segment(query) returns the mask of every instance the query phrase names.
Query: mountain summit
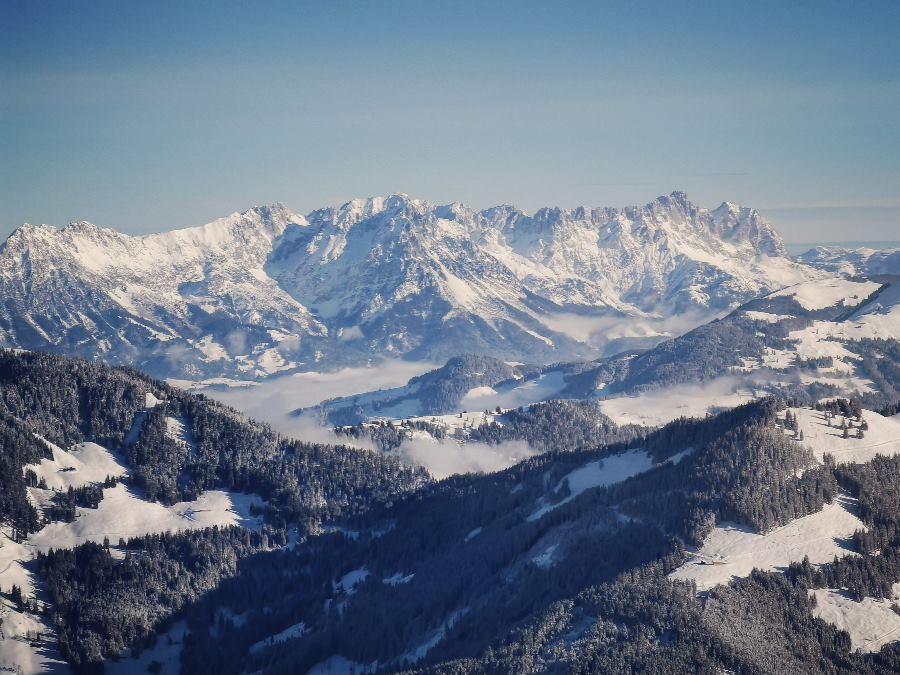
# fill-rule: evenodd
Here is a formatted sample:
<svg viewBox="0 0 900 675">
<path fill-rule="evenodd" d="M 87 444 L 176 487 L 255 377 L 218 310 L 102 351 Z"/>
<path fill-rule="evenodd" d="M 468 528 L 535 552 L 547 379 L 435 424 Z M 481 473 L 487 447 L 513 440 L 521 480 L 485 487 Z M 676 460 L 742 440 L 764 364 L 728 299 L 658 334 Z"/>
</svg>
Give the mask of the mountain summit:
<svg viewBox="0 0 900 675">
<path fill-rule="evenodd" d="M 0 285 L 5 302 L 0 311 L 0 344 L 137 365 L 159 376 L 195 378 L 221 376 L 252 378 L 286 370 L 313 369 L 327 358 L 330 368 L 385 355 L 440 360 L 464 350 L 516 361 L 544 362 L 595 355 L 628 339 L 652 340 L 666 332 L 667 321 L 686 313 L 700 321 L 760 294 L 817 276 L 815 270 L 787 259 L 781 238 L 757 211 L 726 202 L 714 210 L 697 207 L 678 191 L 637 208 L 543 208 L 532 215 L 509 205 L 477 211 L 459 203 L 437 205 L 401 194 L 356 200 L 301 216 L 278 204 L 253 208 L 198 227 L 135 237 L 83 222 L 63 228 L 24 225 L 0 247 Z"/>
</svg>

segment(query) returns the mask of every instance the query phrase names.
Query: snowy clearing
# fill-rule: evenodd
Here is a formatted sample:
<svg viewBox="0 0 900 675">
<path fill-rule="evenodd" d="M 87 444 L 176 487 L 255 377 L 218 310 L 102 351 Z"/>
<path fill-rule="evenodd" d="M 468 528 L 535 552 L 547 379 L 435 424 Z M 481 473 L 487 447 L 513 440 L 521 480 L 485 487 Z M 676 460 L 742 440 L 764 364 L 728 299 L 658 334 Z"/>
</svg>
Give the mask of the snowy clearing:
<svg viewBox="0 0 900 675">
<path fill-rule="evenodd" d="M 898 593 L 900 584 L 893 584 L 894 598 L 890 600 L 866 597 L 858 603 L 839 589 L 816 589 L 809 592 L 816 600 L 816 607 L 811 611 L 813 615 L 849 633 L 853 649 L 866 653 L 879 651 L 883 645 L 900 639 L 900 615 L 891 606 L 897 606 Z"/>
<path fill-rule="evenodd" d="M 857 529 L 866 530 L 865 526 L 855 513 L 855 499 L 843 494 L 819 512 L 798 519 L 761 535 L 742 525 L 721 523 L 708 535 L 700 549 L 689 554 L 689 560 L 669 575 L 673 579 L 694 580 L 700 592 L 735 578 L 747 577 L 753 569 L 774 570 L 787 567 L 791 562 L 800 562 L 806 555 L 813 564 L 832 562 L 835 556 L 856 555 L 843 544 Z"/>
<path fill-rule="evenodd" d="M 278 633 L 252 644 L 249 650 L 250 653 L 257 653 L 273 645 L 293 639 L 302 635 L 308 630 L 303 622 L 300 622 L 285 629 Z"/>
<path fill-rule="evenodd" d="M 352 661 L 340 655 L 334 655 L 313 666 L 307 673 L 307 675 L 349 675 L 352 673 L 360 674 L 374 671 L 374 668 L 368 668 L 362 664 Z"/>
<path fill-rule="evenodd" d="M 26 465 L 25 468 L 34 471 L 38 479 L 44 478 L 49 489 L 66 490 L 70 487 L 76 488 L 94 483 L 102 483 L 107 476 L 118 477 L 128 474 L 127 468 L 119 462 L 113 453 L 107 449 L 94 443 L 88 442 L 75 445 L 71 451 L 66 451 L 45 439 L 38 437 L 51 449 L 53 459 L 43 459 L 37 464 Z"/>
<path fill-rule="evenodd" d="M 351 571 L 342 576 L 337 582 L 333 582 L 333 588 L 334 592 L 339 592 L 343 591 L 349 595 L 354 593 L 355 586 L 365 580 L 369 575 L 368 569 L 364 568 L 360 568 Z"/>
<path fill-rule="evenodd" d="M 798 284 L 773 293 L 768 297 L 792 297 L 806 310 L 817 310 L 835 306 L 842 303 L 849 307 L 859 303 L 880 287 L 880 284 L 873 282 L 856 282 L 841 278 L 832 278 Z"/>
<path fill-rule="evenodd" d="M 653 468 L 654 462 L 644 450 L 631 450 L 623 453 L 592 462 L 572 471 L 559 481 L 554 490 L 559 490 L 567 481 L 570 493 L 567 497 L 554 504 L 548 504 L 542 499 L 543 504 L 528 517 L 529 521 L 537 520 L 547 513 L 571 501 L 588 489 L 611 485 Z"/>
<path fill-rule="evenodd" d="M 96 509 L 76 508 L 76 519 L 73 523 L 53 522 L 28 538 L 27 546 L 44 553 L 51 548 L 72 548 L 88 541 L 102 543 L 105 536 L 115 545 L 120 537 L 125 538 L 151 533 L 204 528 L 214 526 L 239 525 L 250 528 L 260 528 L 261 517 L 250 516 L 250 504 L 262 504 L 258 496 L 218 490 L 205 491 L 194 502 L 182 502 L 168 506 L 142 500 L 137 493 L 120 483 L 117 487 L 104 489 L 104 498 Z"/>
<path fill-rule="evenodd" d="M 404 576 L 402 572 L 396 572 L 396 573 L 386 578 L 382 579 L 382 582 L 387 585 L 395 586 L 408 583 L 415 577 L 415 572 Z"/>
<path fill-rule="evenodd" d="M 869 425 L 862 438 L 856 438 L 856 428 L 849 430 L 849 438 L 844 438 L 840 427 L 842 419 L 840 415 L 831 420 L 832 426 L 828 426 L 824 413 L 807 408 L 803 409 L 793 408 L 792 413 L 798 417 L 799 428 L 803 431 L 805 444 L 812 448 L 818 461 L 822 461 L 824 452 L 833 455 L 836 462 L 864 463 L 870 461 L 878 454 L 887 456 L 900 454 L 900 416 L 885 417 L 873 411 L 863 410 L 862 418 Z"/>
<path fill-rule="evenodd" d="M 0 598 L 0 618 L 2 625 L 0 644 L 0 670 L 26 673 L 59 672 L 71 672 L 59 653 L 55 633 L 45 617 L 17 611 L 12 602 L 5 598 Z M 22 563 L 32 558 L 32 552 L 26 545 L 15 542 L 4 530 L 0 535 L 0 587 L 7 591 L 14 585 L 20 586 L 23 597 L 30 598 L 38 592 L 39 580 Z M 29 633 L 40 633 L 45 636 L 42 644 L 33 644 L 26 638 Z"/>
</svg>

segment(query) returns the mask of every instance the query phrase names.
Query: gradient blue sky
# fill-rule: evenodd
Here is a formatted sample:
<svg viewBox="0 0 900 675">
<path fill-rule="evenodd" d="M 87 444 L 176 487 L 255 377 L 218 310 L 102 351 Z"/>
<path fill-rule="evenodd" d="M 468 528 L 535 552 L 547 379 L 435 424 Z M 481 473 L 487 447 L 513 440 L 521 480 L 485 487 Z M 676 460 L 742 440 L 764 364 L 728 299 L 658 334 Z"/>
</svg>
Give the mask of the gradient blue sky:
<svg viewBox="0 0 900 675">
<path fill-rule="evenodd" d="M 401 192 L 438 202 L 460 200 L 479 208 L 509 202 L 523 207 L 639 204 L 678 188 L 706 207 L 728 199 L 760 208 L 789 241 L 900 239 L 900 2 L 523 2 L 70 2 L 0 0 L 0 235 L 26 221 L 59 224 L 82 219 L 136 234 L 194 225 L 252 205 L 280 200 L 299 213 L 354 197 Z"/>
</svg>

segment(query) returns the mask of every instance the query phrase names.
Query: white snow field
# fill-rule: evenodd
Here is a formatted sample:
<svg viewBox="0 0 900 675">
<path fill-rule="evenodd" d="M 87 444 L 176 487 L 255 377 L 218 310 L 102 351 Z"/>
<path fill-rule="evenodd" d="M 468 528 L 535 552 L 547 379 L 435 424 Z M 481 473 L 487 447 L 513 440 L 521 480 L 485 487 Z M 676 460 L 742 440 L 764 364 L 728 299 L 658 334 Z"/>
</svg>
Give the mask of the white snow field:
<svg viewBox="0 0 900 675">
<path fill-rule="evenodd" d="M 857 555 L 846 548 L 843 543 L 856 529 L 867 529 L 854 511 L 855 499 L 842 494 L 819 512 L 798 519 L 761 535 L 742 525 L 723 523 L 714 528 L 704 541 L 701 549 L 690 552 L 688 561 L 670 574 L 670 578 L 695 581 L 700 592 L 735 578 L 747 577 L 754 568 L 768 571 L 786 567 L 792 562 L 801 562 L 806 555 L 813 564 L 831 563 L 835 556 Z"/>
<path fill-rule="evenodd" d="M 308 630 L 303 622 L 299 622 L 277 633 L 255 643 L 249 649 L 250 653 L 257 653 L 275 644 L 282 643 L 302 635 Z"/>
<path fill-rule="evenodd" d="M 59 653 L 55 633 L 43 616 L 19 612 L 11 601 L 4 597 L 0 601 L 0 618 L 3 622 L 0 631 L 0 672 L 20 672 L 26 675 L 33 673 L 67 673 L 71 671 Z M 11 539 L 6 527 L 0 534 L 0 587 L 7 593 L 14 584 L 21 588 L 23 597 L 28 598 L 35 596 L 38 580 L 22 563 L 32 558 L 32 551 L 26 546 Z M 40 644 L 28 640 L 29 632 L 33 635 L 39 633 L 44 636 Z"/>
<path fill-rule="evenodd" d="M 849 307 L 859 303 L 880 287 L 879 283 L 868 281 L 859 282 L 837 277 L 829 279 L 818 280 L 812 283 L 800 283 L 772 293 L 769 297 L 777 297 L 786 296 L 792 298 L 806 310 L 815 310 L 828 308 L 842 303 Z"/>
<path fill-rule="evenodd" d="M 842 438 L 841 416 L 831 419 L 832 426 L 828 426 L 824 413 L 807 408 L 802 409 L 792 408 L 792 413 L 798 417 L 799 427 L 804 433 L 804 444 L 812 448 L 817 460 L 822 461 L 824 453 L 832 454 L 836 462 L 864 463 L 870 461 L 878 454 L 890 456 L 900 453 L 900 415 L 885 417 L 876 412 L 864 409 L 862 415 L 868 426 L 863 438 L 856 438 L 857 428 L 849 430 L 849 438 Z"/>
<path fill-rule="evenodd" d="M 337 581 L 332 583 L 334 592 L 343 592 L 349 595 L 355 593 L 354 589 L 356 585 L 364 581 L 369 575 L 368 569 L 364 568 L 357 568 L 345 574 Z"/>
<path fill-rule="evenodd" d="M 816 605 L 812 611 L 813 615 L 849 633 L 853 648 L 862 652 L 878 652 L 883 645 L 900 639 L 900 615 L 892 608 L 900 597 L 900 584 L 893 584 L 893 599 L 876 599 L 867 597 L 858 603 L 845 593 L 837 589 L 816 589 L 809 592 L 816 599 Z"/>
<path fill-rule="evenodd" d="M 616 483 L 653 468 L 654 463 L 644 450 L 631 450 L 589 463 L 572 471 L 561 479 L 553 490 L 559 490 L 567 481 L 570 492 L 568 496 L 556 503 L 548 503 L 542 498 L 538 509 L 528 516 L 529 521 L 537 520 L 547 513 L 571 501 L 588 489 L 610 485 Z"/>
<path fill-rule="evenodd" d="M 69 452 L 44 439 L 40 439 L 51 449 L 53 459 L 41 459 L 39 464 L 29 465 L 24 468 L 33 470 L 39 479 L 43 478 L 50 490 L 66 490 L 70 487 L 78 487 L 103 481 L 107 477 L 119 477 L 127 474 L 127 470 L 108 449 L 91 442 L 80 443 L 74 446 Z"/>
<path fill-rule="evenodd" d="M 195 501 L 178 503 L 168 506 L 143 500 L 136 491 L 120 483 L 116 487 L 104 489 L 104 498 L 96 509 L 76 509 L 76 519 L 71 523 L 53 522 L 28 538 L 28 546 L 43 553 L 52 548 L 72 548 L 88 541 L 100 543 L 107 537 L 114 546 L 120 537 L 125 539 L 142 534 L 234 525 L 257 529 L 261 526 L 261 517 L 250 516 L 250 504 L 263 504 L 258 496 L 218 490 L 205 491 Z"/>
<path fill-rule="evenodd" d="M 77 508 L 74 522 L 52 522 L 20 543 L 15 542 L 5 528 L 0 533 L 0 588 L 7 590 L 15 584 L 21 588 L 25 598 L 38 594 L 40 582 L 27 567 L 27 563 L 39 552 L 76 546 L 88 541 L 101 543 L 108 537 L 114 555 L 124 555 L 116 546 L 119 539 L 152 533 L 193 529 L 234 524 L 250 528 L 261 528 L 262 517 L 250 515 L 252 505 L 262 506 L 263 502 L 259 496 L 218 490 L 205 491 L 195 501 L 178 503 L 168 506 L 142 499 L 139 491 L 121 484 L 103 490 L 104 497 L 97 509 Z M 92 484 L 102 484 L 105 478 L 127 476 L 128 470 L 113 453 L 96 443 L 79 443 L 67 451 L 41 438 L 51 451 L 53 457 L 25 467 L 47 483 L 48 489 L 28 488 L 29 499 L 40 509 L 50 503 L 55 492 Z M 5 668 L 21 673 L 70 672 L 58 652 L 55 634 L 43 616 L 19 612 L 5 597 L 0 602 L 0 672 Z M 110 673 L 146 672 L 150 660 L 176 664 L 185 627 L 176 625 L 170 632 L 176 644 L 169 647 L 167 636 L 163 636 L 154 648 L 136 660 L 127 658 L 110 665 Z M 190 435 L 180 421 L 172 418 L 169 424 L 173 437 L 190 445 Z M 29 634 L 41 633 L 44 637 L 40 643 L 27 639 Z M 146 404 L 151 407 L 160 402 L 149 393 Z"/>
</svg>

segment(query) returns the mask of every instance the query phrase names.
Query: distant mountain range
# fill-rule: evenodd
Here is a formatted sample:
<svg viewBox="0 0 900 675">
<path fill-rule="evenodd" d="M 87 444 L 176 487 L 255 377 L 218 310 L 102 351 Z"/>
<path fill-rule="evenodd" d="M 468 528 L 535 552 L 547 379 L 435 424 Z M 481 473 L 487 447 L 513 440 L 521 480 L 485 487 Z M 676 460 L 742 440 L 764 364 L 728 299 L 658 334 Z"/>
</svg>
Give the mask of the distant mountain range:
<svg viewBox="0 0 900 675">
<path fill-rule="evenodd" d="M 862 276 L 884 274 L 897 274 L 900 269 L 900 248 L 879 249 L 864 247 L 817 246 L 794 258 L 801 263 L 814 266 L 820 269 L 848 276 Z"/>
<path fill-rule="evenodd" d="M 695 206 L 679 191 L 637 208 L 547 208 L 530 215 L 509 205 L 476 211 L 461 204 L 437 205 L 400 195 L 353 201 L 300 216 L 279 205 L 254 208 L 199 227 L 144 236 L 131 236 L 80 221 L 64 228 L 24 225 L 0 246 L 0 344 L 135 365 L 159 376 L 189 378 L 228 377 L 250 379 L 274 373 L 362 363 L 386 355 L 442 361 L 465 350 L 507 360 L 542 363 L 595 357 L 637 345 L 645 348 L 761 294 L 821 275 L 810 263 L 831 269 L 838 263 L 824 255 L 797 263 L 786 255 L 781 238 L 757 211 L 726 202 L 712 210 Z"/>
</svg>

